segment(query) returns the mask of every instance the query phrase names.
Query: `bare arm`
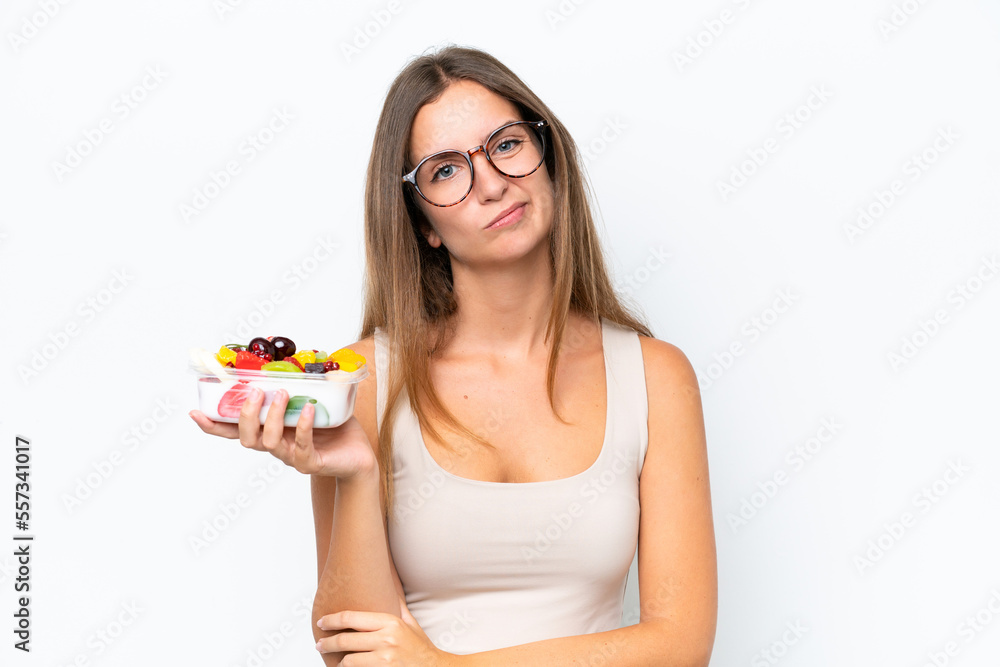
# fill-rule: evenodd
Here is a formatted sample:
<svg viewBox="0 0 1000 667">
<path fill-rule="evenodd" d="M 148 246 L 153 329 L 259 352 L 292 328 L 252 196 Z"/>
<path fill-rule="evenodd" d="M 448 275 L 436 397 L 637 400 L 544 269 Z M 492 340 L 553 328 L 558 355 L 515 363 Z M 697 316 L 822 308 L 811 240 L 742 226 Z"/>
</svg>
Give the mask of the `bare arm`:
<svg viewBox="0 0 1000 667">
<path fill-rule="evenodd" d="M 382 518 L 379 474 L 376 466 L 366 474 L 345 480 L 319 475 L 311 475 L 312 500 L 317 543 L 318 586 L 312 613 L 313 635 L 318 640 L 338 633 L 319 629 L 315 622 L 322 616 L 346 609 L 385 612 L 401 617 L 403 590 L 389 552 L 386 525 Z M 377 456 L 376 396 L 373 342 L 368 338 L 350 347 L 367 358 L 369 365 L 369 377 L 360 384 L 354 412 Z M 322 654 L 326 665 L 338 665 L 345 653 Z"/>
</svg>

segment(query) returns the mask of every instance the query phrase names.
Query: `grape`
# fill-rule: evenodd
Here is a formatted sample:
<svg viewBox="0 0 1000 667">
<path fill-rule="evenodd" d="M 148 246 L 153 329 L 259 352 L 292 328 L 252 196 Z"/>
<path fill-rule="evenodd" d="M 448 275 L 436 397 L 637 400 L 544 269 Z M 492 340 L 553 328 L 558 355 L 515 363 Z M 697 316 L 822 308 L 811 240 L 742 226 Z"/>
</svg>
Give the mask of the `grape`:
<svg viewBox="0 0 1000 667">
<path fill-rule="evenodd" d="M 248 349 L 250 352 L 260 357 L 265 358 L 269 361 L 275 357 L 275 349 L 272 342 L 262 337 L 256 337 L 249 342 Z"/>
<path fill-rule="evenodd" d="M 275 336 L 270 342 L 272 349 L 272 353 L 274 361 L 280 361 L 295 354 L 296 350 L 295 344 L 290 338 L 279 336 Z"/>
</svg>

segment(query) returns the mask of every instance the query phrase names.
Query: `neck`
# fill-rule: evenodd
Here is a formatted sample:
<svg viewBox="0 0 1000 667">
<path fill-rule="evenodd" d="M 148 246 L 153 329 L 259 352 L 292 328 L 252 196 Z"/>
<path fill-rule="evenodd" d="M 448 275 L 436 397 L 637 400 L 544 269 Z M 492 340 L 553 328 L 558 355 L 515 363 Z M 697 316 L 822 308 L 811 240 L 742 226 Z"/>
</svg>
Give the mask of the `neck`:
<svg viewBox="0 0 1000 667">
<path fill-rule="evenodd" d="M 548 244 L 541 244 L 537 251 L 515 263 L 472 268 L 454 261 L 452 264 L 455 296 L 459 308 L 453 319 L 455 334 L 449 346 L 454 353 L 521 361 L 528 359 L 545 359 L 551 343 L 544 340 L 553 301 L 553 280 Z"/>
</svg>

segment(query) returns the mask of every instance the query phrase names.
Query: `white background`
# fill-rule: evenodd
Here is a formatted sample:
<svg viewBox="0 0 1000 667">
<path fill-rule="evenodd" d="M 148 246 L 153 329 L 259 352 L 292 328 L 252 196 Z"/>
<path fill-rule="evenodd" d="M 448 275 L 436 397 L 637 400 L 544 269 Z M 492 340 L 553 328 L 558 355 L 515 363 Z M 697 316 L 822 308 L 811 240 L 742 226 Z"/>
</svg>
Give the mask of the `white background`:
<svg viewBox="0 0 1000 667">
<path fill-rule="evenodd" d="M 463 3 L 431 1 L 339 3 L 249 0 L 225 10 L 221 2 L 7 2 L 0 7 L 0 301 L 4 363 L 0 418 L 4 546 L 0 551 L 4 665 L 254 665 L 316 664 L 308 614 L 317 574 L 308 479 L 232 442 L 204 435 L 185 413 L 194 406 L 195 382 L 186 369 L 188 347 L 212 347 L 246 320 L 261 324 L 255 335 L 282 335 L 334 349 L 358 337 L 363 260 L 362 191 L 374 128 L 387 87 L 409 58 L 450 42 L 483 48 L 501 59 L 546 101 L 590 155 L 588 164 L 614 279 L 646 312 L 656 336 L 681 347 L 701 376 L 719 557 L 720 607 L 713 666 L 776 664 L 820 666 L 937 664 L 994 665 L 1000 652 L 1000 540 L 997 535 L 1000 281 L 987 267 L 1000 253 L 1000 93 L 1000 6 L 995 0 L 659 3 L 622 1 Z M 16 434 L 32 440 L 32 653 L 13 650 L 13 445 Z M 231 160 L 241 169 L 195 216 L 181 213 Z M 240 146 L 267 126 L 277 108 L 293 117 L 251 160 Z M 249 502 L 205 548 L 191 546 L 206 530 L 243 493 Z M 789 454 L 818 434 L 824 418 L 838 424 L 834 434 L 800 467 Z M 630 578 L 625 620 L 636 621 L 638 600 Z M 855 233 L 859 207 L 878 214 Z M 117 632 L 119 618 L 132 622 L 108 644 L 97 632 Z M 318 238 L 338 249 L 317 262 Z M 793 305 L 770 310 L 782 290 Z"/>
</svg>

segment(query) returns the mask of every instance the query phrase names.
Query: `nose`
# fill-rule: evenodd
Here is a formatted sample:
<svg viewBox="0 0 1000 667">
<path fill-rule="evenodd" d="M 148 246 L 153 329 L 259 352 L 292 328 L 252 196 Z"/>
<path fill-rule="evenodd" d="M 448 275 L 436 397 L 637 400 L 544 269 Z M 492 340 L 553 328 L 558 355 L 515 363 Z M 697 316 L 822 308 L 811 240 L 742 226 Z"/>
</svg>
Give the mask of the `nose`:
<svg viewBox="0 0 1000 667">
<path fill-rule="evenodd" d="M 473 187 L 478 191 L 478 195 L 481 200 L 493 200 L 501 198 L 508 185 L 508 179 L 496 169 L 488 160 L 485 148 L 479 147 L 470 153 L 470 159 L 473 163 L 474 175 Z M 478 163 L 476 160 L 477 154 L 481 154 Z"/>
</svg>

